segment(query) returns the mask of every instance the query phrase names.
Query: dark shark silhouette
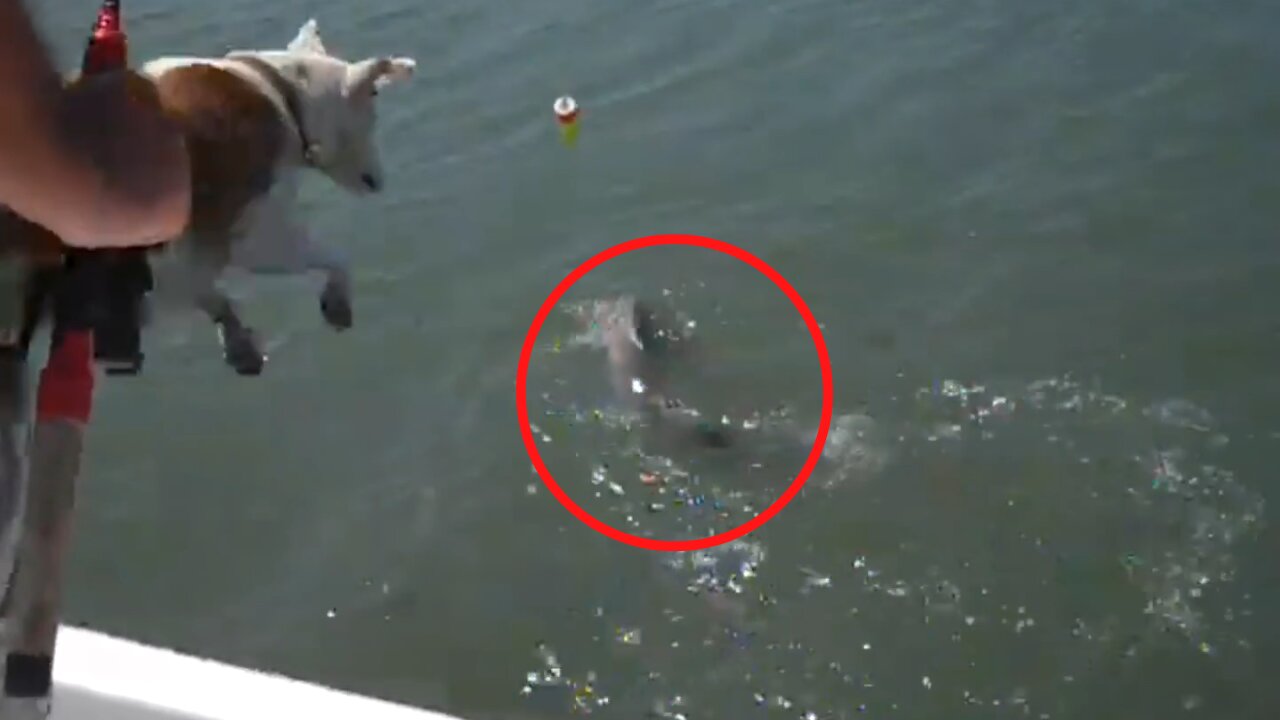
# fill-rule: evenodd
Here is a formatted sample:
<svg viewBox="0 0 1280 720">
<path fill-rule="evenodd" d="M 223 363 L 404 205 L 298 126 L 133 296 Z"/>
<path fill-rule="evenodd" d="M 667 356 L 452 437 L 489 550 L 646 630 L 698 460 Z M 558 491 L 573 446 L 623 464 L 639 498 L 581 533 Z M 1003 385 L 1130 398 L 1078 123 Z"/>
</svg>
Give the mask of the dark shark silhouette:
<svg viewBox="0 0 1280 720">
<path fill-rule="evenodd" d="M 672 314 L 633 296 L 625 295 L 614 299 L 596 301 L 586 317 L 597 329 L 607 355 L 610 380 L 616 395 L 632 410 L 638 412 L 656 428 L 686 436 L 699 445 L 712 448 L 726 448 L 735 445 L 735 435 L 726 424 L 705 420 L 697 410 L 687 406 L 670 392 L 669 373 L 674 363 L 686 358 L 690 340 Z"/>
</svg>

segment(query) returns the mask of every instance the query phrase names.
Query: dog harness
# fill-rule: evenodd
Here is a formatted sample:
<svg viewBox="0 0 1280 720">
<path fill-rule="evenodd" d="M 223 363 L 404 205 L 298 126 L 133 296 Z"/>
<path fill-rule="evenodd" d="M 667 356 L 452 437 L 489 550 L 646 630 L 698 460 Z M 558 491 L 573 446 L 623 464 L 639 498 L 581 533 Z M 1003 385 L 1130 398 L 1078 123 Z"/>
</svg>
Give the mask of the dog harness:
<svg viewBox="0 0 1280 720">
<path fill-rule="evenodd" d="M 303 161 L 310 167 L 319 167 L 318 152 L 319 145 L 311 141 L 305 125 L 301 102 L 296 89 L 281 73 L 276 67 L 258 57 L 245 53 L 230 53 L 227 59 L 240 63 L 254 72 L 267 82 L 283 103 L 289 119 L 296 129 L 303 152 Z"/>
</svg>

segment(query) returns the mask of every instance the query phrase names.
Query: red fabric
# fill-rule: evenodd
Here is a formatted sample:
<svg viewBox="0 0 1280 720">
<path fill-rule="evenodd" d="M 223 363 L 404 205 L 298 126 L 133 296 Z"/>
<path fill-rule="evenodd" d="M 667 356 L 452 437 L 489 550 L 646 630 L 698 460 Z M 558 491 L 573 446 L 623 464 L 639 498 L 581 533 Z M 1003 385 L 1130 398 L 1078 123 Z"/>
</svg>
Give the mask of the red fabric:
<svg viewBox="0 0 1280 720">
<path fill-rule="evenodd" d="M 90 42 L 84 58 L 82 70 L 85 74 L 92 74 L 111 71 L 127 67 L 127 47 L 124 34 L 119 32 L 107 32 L 105 33 L 96 33 Z"/>
<path fill-rule="evenodd" d="M 108 1 L 103 3 L 96 20 L 82 63 L 82 73 L 89 74 L 111 71 L 125 68 L 128 63 L 127 38 L 123 28 L 119 2 Z"/>
<path fill-rule="evenodd" d="M 78 330 L 66 332 L 56 346 L 52 348 L 47 364 L 41 373 L 37 397 L 37 420 L 64 419 L 87 423 L 91 413 L 94 388 L 93 336 L 91 331 Z"/>
</svg>

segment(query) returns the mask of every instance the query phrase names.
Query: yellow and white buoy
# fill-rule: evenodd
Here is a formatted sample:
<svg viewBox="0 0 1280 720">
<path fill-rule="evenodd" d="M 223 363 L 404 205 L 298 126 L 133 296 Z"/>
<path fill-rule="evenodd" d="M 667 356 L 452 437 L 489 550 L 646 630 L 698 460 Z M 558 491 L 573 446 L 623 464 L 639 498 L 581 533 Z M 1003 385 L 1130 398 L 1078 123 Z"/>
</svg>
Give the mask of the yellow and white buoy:
<svg viewBox="0 0 1280 720">
<path fill-rule="evenodd" d="M 562 141 L 567 145 L 571 146 L 576 142 L 579 129 L 578 121 L 580 113 L 580 109 L 576 101 L 571 96 L 562 96 L 554 102 L 553 108 L 560 130 Z"/>
</svg>

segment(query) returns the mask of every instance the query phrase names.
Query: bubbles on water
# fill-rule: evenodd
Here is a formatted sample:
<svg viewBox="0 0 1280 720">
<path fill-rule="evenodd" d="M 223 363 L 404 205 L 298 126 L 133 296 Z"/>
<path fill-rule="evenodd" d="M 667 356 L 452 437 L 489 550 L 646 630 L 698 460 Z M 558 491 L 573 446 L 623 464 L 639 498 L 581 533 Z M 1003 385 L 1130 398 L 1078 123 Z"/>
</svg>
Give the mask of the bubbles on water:
<svg viewBox="0 0 1280 720">
<path fill-rule="evenodd" d="M 922 604 L 928 614 L 949 616 L 960 612 L 962 592 L 958 584 L 950 580 L 940 578 L 933 580 L 926 580 L 919 585 L 918 590 Z"/>
<path fill-rule="evenodd" d="M 1205 410 L 1184 399 L 1170 399 L 1155 403 L 1143 411 L 1146 416 L 1166 425 L 1204 432 L 1209 432 L 1215 423 L 1212 416 Z"/>
<path fill-rule="evenodd" d="M 662 562 L 678 575 L 690 578 L 687 587 L 690 593 L 716 592 L 743 593 L 747 584 L 756 579 L 760 568 L 765 563 L 766 553 L 764 545 L 756 541 L 740 539 L 725 544 L 705 549 L 680 553 L 670 553 Z"/>
<path fill-rule="evenodd" d="M 800 569 L 804 577 L 801 592 L 806 593 L 816 589 L 824 589 L 831 588 L 833 584 L 833 580 L 830 576 L 806 567 L 801 567 Z"/>
<path fill-rule="evenodd" d="M 998 395 L 981 386 L 945 381 L 922 391 L 917 397 L 939 397 L 943 402 L 937 410 L 959 420 L 962 434 L 982 426 L 979 436 L 988 439 L 998 436 L 988 421 L 1001 416 L 1016 422 L 1006 428 L 1028 444 L 1027 428 L 1040 427 L 1041 440 L 1076 454 L 1080 465 L 1105 464 L 1107 475 L 1130 475 L 1123 512 L 1125 533 L 1140 540 L 1120 556 L 1128 578 L 1146 593 L 1145 612 L 1167 626 L 1178 629 L 1197 647 L 1206 631 L 1201 607 L 1206 587 L 1233 578 L 1232 548 L 1259 524 L 1263 510 L 1263 498 L 1228 471 L 1206 459 L 1228 442 L 1209 412 L 1183 399 L 1161 400 L 1135 412 L 1128 401 L 1066 376 L 1035 381 L 1022 390 Z M 1100 512 L 1114 512 L 1107 486 L 1090 487 L 1084 486 L 1074 502 L 1086 513 L 1092 505 Z M 1016 633 L 1035 627 L 1033 618 L 1013 620 Z M 1132 454 L 1134 448 L 1151 444 L 1154 436 L 1157 447 Z M 1184 433 L 1162 437 L 1161 427 Z M 1025 445 L 1028 457 L 1038 452 L 1034 444 Z"/>
<path fill-rule="evenodd" d="M 597 689 L 597 674 L 593 671 L 587 671 L 579 678 L 565 672 L 555 651 L 546 643 L 540 642 L 535 645 L 534 655 L 538 662 L 538 667 L 526 673 L 525 681 L 518 694 L 527 697 L 557 691 L 567 698 L 567 703 L 572 711 L 582 714 L 589 714 L 597 709 L 609 705 L 611 698 Z"/>
<path fill-rule="evenodd" d="M 680 695 L 655 699 L 650 712 L 651 717 L 667 720 L 690 720 L 685 711 L 687 704 L 686 699 Z"/>
<path fill-rule="evenodd" d="M 1189 457 L 1184 449 L 1155 450 L 1143 464 L 1150 469 L 1150 492 L 1139 497 L 1140 504 L 1149 509 L 1161 531 L 1182 537 L 1182 543 L 1173 550 L 1160 549 L 1149 559 L 1136 556 L 1130 563 L 1130 575 L 1148 594 L 1147 612 L 1193 639 L 1201 638 L 1203 617 L 1199 607 L 1210 584 L 1230 581 L 1234 574 L 1233 545 L 1259 524 L 1264 506 L 1261 496 L 1239 483 L 1231 472 L 1209 464 L 1188 468 Z"/>
<path fill-rule="evenodd" d="M 1085 670 L 1104 658 L 1143 658 L 1149 636 L 1174 638 L 1185 652 L 1212 659 L 1237 643 L 1231 626 L 1206 613 L 1207 601 L 1235 578 L 1234 553 L 1263 520 L 1262 497 L 1223 465 L 1227 436 L 1210 413 L 1183 399 L 1135 402 L 1066 376 L 1019 385 L 941 380 L 922 388 L 892 414 L 835 417 L 809 499 L 801 496 L 798 507 L 866 508 L 857 521 L 901 530 L 901 543 L 860 546 L 860 528 L 791 526 L 790 542 L 766 546 L 763 534 L 704 551 L 661 555 L 654 575 L 671 588 L 655 593 L 657 620 L 603 613 L 597 632 L 614 652 L 640 658 L 650 681 L 606 674 L 611 684 L 633 688 L 626 701 L 616 696 L 609 716 L 698 717 L 701 701 L 721 707 L 731 695 L 749 712 L 791 717 L 855 717 L 969 705 L 1021 717 L 1068 716 L 1062 688 L 1108 681 Z M 597 463 L 583 489 L 601 490 L 607 512 L 661 538 L 698 537 L 734 524 L 769 499 L 743 491 L 679 458 L 643 454 L 632 447 Z M 741 421 L 745 431 L 798 427 L 792 419 L 762 414 Z M 599 695 L 574 691 L 566 702 L 577 710 Z M 661 669 L 677 666 L 697 676 L 652 678 Z M 1202 694 L 1186 694 L 1188 709 L 1200 707 Z M 874 482 L 840 483 L 846 477 L 870 478 Z M 919 478 L 932 472 L 939 476 L 933 486 Z M 1034 649 L 1054 642 L 1051 657 Z M 1246 613 L 1245 601 L 1227 612 Z M 891 482 L 911 484 L 897 492 Z"/>
<path fill-rule="evenodd" d="M 848 414 L 838 416 L 833 419 L 823 451 L 823 456 L 832 465 L 824 472 L 816 473 L 811 480 L 816 486 L 831 488 L 853 478 L 870 479 L 888 463 L 891 457 L 889 444 L 883 432 L 874 419 L 865 414 Z"/>
</svg>

